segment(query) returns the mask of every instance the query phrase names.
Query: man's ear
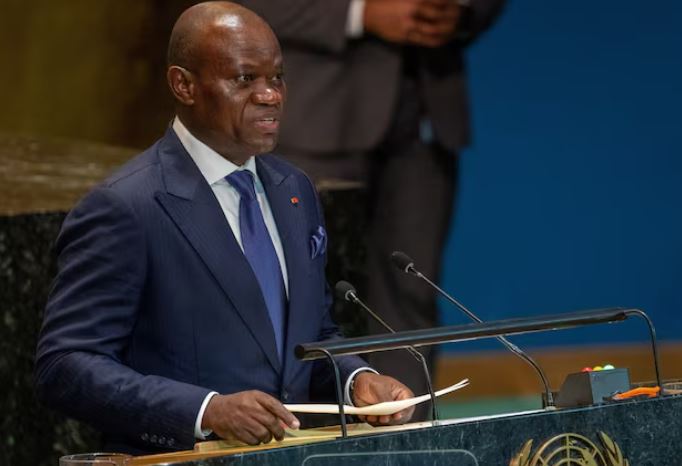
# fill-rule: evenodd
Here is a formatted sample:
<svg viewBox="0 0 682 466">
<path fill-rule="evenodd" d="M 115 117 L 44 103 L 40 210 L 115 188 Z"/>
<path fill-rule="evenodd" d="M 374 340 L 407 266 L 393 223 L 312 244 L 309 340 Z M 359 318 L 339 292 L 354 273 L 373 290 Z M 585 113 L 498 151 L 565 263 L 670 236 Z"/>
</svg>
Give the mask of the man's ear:
<svg viewBox="0 0 682 466">
<path fill-rule="evenodd" d="M 194 77 L 190 71 L 177 65 L 171 65 L 167 71 L 167 80 L 172 93 L 179 102 L 184 105 L 190 106 L 194 104 Z"/>
</svg>

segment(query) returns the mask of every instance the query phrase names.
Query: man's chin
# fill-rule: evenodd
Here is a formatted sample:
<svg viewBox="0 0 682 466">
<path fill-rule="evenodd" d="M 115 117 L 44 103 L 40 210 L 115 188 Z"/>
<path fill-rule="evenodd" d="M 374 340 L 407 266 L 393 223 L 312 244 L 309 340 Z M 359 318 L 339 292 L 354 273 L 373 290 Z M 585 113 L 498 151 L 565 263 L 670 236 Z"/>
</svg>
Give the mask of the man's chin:
<svg viewBox="0 0 682 466">
<path fill-rule="evenodd" d="M 277 136 L 270 138 L 262 138 L 258 142 L 254 141 L 254 144 L 250 145 L 254 148 L 253 152 L 255 155 L 259 155 L 268 153 L 272 152 L 276 148 L 278 139 Z"/>
</svg>

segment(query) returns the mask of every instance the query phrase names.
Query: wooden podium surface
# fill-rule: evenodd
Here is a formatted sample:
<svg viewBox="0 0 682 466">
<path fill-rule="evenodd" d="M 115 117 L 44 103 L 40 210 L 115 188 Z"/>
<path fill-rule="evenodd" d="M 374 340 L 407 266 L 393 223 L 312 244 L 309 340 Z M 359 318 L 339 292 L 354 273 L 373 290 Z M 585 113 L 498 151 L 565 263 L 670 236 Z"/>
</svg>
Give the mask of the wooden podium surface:
<svg viewBox="0 0 682 466">
<path fill-rule="evenodd" d="M 318 466 L 342 464 L 346 466 L 380 465 L 470 465 L 517 465 L 521 466 L 578 465 L 611 466 L 682 465 L 682 395 L 659 398 L 631 401 L 585 408 L 548 411 L 536 411 L 496 416 L 443 421 L 437 426 L 425 423 L 375 429 L 365 425 L 354 426 L 348 439 L 337 438 L 338 431 L 332 428 L 325 430 L 302 431 L 282 442 L 254 447 L 230 445 L 218 442 L 206 442 L 191 451 L 134 458 L 132 465 L 172 464 L 225 465 L 295 465 Z"/>
</svg>

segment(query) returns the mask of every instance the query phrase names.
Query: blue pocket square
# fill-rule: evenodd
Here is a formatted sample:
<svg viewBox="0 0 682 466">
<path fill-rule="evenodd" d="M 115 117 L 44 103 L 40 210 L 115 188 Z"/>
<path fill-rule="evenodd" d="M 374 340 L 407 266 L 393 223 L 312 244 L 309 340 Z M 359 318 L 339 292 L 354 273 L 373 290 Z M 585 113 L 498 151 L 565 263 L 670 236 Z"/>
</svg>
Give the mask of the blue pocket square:
<svg viewBox="0 0 682 466">
<path fill-rule="evenodd" d="M 321 226 L 318 226 L 314 233 L 312 235 L 310 239 L 311 253 L 311 259 L 314 259 L 319 256 L 325 254 L 327 245 L 327 237 L 325 229 Z"/>
</svg>

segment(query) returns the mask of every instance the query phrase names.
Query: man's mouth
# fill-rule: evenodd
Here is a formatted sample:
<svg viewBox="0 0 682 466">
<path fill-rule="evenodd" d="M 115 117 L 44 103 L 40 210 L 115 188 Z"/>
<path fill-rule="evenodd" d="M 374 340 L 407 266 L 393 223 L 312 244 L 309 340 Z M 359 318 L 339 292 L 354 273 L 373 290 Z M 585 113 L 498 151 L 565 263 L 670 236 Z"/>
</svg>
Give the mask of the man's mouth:
<svg viewBox="0 0 682 466">
<path fill-rule="evenodd" d="M 264 118 L 260 118 L 255 120 L 254 124 L 256 128 L 266 133 L 273 132 L 277 131 L 279 127 L 279 119 L 276 117 L 266 117 Z"/>
</svg>

